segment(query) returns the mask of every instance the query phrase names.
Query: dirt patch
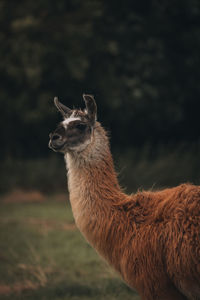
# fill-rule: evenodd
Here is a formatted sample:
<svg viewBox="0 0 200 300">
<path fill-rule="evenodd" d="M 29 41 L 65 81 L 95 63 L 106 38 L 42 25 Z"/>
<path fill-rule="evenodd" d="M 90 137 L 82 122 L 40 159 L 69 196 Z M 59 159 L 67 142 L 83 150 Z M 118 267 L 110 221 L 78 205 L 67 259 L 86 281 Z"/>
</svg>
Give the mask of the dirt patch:
<svg viewBox="0 0 200 300">
<path fill-rule="evenodd" d="M 47 200 L 47 197 L 40 192 L 38 191 L 26 191 L 18 189 L 17 189 L 8 194 L 3 197 L 2 201 L 5 203 L 42 203 Z"/>
<path fill-rule="evenodd" d="M 75 230 L 77 229 L 74 223 L 61 222 L 54 220 L 46 220 L 33 218 L 30 218 L 25 220 L 25 222 L 29 224 L 34 226 L 38 226 L 40 231 L 47 231 L 47 232 L 51 230 Z"/>
<path fill-rule="evenodd" d="M 0 295 L 2 295 L 19 294 L 27 290 L 35 290 L 41 287 L 47 286 L 48 280 L 47 278 L 49 274 L 50 274 L 55 271 L 51 267 L 43 268 L 40 264 L 39 260 L 41 259 L 32 247 L 30 247 L 30 251 L 35 261 L 35 265 L 22 264 L 18 264 L 18 268 L 23 272 L 24 272 L 24 275 L 34 278 L 34 282 L 30 280 L 25 280 L 20 282 L 18 281 L 8 285 L 9 284 L 1 284 L 0 282 Z"/>
<path fill-rule="evenodd" d="M 69 201 L 69 197 L 67 193 L 66 191 L 66 193 L 62 193 L 56 194 L 52 197 L 56 199 L 54 200 L 57 202 L 65 202 Z"/>
<path fill-rule="evenodd" d="M 3 203 L 42 203 L 50 199 L 52 199 L 57 202 L 65 202 L 69 201 L 69 197 L 67 193 L 60 193 L 54 194 L 50 196 L 45 195 L 39 191 L 35 190 L 29 191 L 19 189 L 15 189 L 1 198 Z"/>
<path fill-rule="evenodd" d="M 9 295 L 11 292 L 11 287 L 7 285 L 4 284 L 0 284 L 0 295 Z"/>
<path fill-rule="evenodd" d="M 49 231 L 56 230 L 72 231 L 77 230 L 75 223 L 59 222 L 61 221 L 53 220 L 47 220 L 36 218 L 26 218 L 22 220 L 18 221 L 20 220 L 13 218 L 4 218 L 0 219 L 0 224 L 17 224 L 15 223 L 36 227 L 38 231 L 44 234 L 47 234 Z"/>
<path fill-rule="evenodd" d="M 23 282 L 17 282 L 11 285 L 1 284 L 0 285 L 0 295 L 4 295 L 6 296 L 13 293 L 18 293 L 18 294 L 26 290 L 36 290 L 40 285 L 36 283 L 34 283 L 28 280 L 27 280 Z"/>
</svg>

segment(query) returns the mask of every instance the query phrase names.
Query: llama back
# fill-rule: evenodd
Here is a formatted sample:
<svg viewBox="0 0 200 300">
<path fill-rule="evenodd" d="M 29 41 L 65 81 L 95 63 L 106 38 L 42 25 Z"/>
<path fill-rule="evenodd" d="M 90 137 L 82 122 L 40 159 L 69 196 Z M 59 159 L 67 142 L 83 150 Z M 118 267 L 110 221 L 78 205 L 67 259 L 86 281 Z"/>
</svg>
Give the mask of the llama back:
<svg viewBox="0 0 200 300">
<path fill-rule="evenodd" d="M 191 225 L 190 221 L 196 225 L 197 221 L 200 217 L 200 186 L 195 186 L 191 184 L 183 184 L 176 187 L 153 192 L 154 191 L 141 191 L 126 198 L 126 201 L 120 202 L 115 205 L 120 207 L 127 212 L 128 218 L 133 218 L 137 223 L 150 224 L 164 221 L 165 222 L 173 222 L 176 220 L 182 221 L 184 223 L 188 220 Z M 194 227 L 198 229 L 198 225 Z"/>
</svg>

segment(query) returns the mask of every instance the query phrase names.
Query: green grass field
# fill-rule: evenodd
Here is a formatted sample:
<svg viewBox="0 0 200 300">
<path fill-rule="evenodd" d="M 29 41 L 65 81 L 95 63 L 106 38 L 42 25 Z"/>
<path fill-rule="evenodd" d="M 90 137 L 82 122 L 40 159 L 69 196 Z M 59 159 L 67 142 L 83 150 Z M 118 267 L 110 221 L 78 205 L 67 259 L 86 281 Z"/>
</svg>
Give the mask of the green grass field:
<svg viewBox="0 0 200 300">
<path fill-rule="evenodd" d="M 115 272 L 105 263 L 87 243 L 76 228 L 71 211 L 70 205 L 65 201 L 58 201 L 54 198 L 47 198 L 43 201 L 34 202 L 34 195 L 29 202 L 27 194 L 27 201 L 23 198 L 22 203 L 18 197 L 17 201 L 1 201 L 0 210 L 0 299 L 31 299 L 66 300 L 107 299 L 112 300 L 116 299 L 135 300 L 139 299 L 136 293 L 128 288 L 121 280 Z"/>
</svg>

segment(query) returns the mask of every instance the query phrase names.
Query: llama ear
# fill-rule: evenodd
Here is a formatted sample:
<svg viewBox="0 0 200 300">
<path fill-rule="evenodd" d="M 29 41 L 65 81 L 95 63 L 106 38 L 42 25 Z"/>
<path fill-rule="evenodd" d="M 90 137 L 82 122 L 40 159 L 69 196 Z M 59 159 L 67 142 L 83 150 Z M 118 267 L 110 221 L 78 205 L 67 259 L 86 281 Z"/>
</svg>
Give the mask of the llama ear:
<svg viewBox="0 0 200 300">
<path fill-rule="evenodd" d="M 83 98 L 86 106 L 87 112 L 89 119 L 92 124 L 93 126 L 95 122 L 97 117 L 97 106 L 93 95 L 85 94 L 83 94 Z"/>
<path fill-rule="evenodd" d="M 64 118 L 68 117 L 72 114 L 72 110 L 61 103 L 59 102 L 57 97 L 54 98 L 54 103 L 56 107 L 60 112 Z"/>
</svg>

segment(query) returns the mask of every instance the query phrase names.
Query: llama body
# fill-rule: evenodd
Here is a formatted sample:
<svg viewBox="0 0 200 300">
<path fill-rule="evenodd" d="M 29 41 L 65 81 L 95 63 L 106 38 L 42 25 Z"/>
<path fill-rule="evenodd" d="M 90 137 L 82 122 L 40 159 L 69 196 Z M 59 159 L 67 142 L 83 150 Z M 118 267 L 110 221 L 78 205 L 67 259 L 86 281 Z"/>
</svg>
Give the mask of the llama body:
<svg viewBox="0 0 200 300">
<path fill-rule="evenodd" d="M 118 271 L 129 286 L 137 290 L 143 300 L 161 299 L 165 300 L 182 299 L 200 299 L 200 187 L 186 184 L 170 189 L 154 192 L 141 192 L 131 195 L 127 195 L 121 191 L 113 165 L 112 157 L 110 152 L 108 139 L 104 130 L 93 117 L 92 129 L 85 141 L 82 137 L 70 143 L 64 151 L 68 174 L 68 184 L 72 209 L 77 226 L 90 244 Z M 54 150 L 61 141 L 59 141 L 60 131 L 56 131 L 55 145 L 50 145 Z M 86 100 L 87 113 L 91 113 L 89 105 Z M 77 119 L 72 121 L 71 130 L 75 130 L 73 126 Z M 82 113 L 79 111 L 80 119 Z M 73 135 L 76 136 L 76 130 Z"/>
</svg>

